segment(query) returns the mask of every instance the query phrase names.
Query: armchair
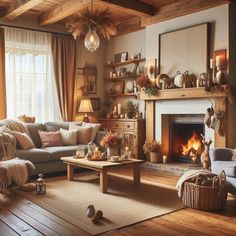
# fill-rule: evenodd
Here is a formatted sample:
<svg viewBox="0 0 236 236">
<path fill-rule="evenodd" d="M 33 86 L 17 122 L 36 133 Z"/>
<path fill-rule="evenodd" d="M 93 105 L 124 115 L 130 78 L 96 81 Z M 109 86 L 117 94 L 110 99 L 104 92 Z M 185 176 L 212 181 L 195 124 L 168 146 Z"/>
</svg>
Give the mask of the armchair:
<svg viewBox="0 0 236 236">
<path fill-rule="evenodd" d="M 233 154 L 233 149 L 227 148 L 214 148 L 209 151 L 209 153 L 211 162 L 211 166 L 212 172 L 217 173 L 215 174 L 220 174 L 223 169 L 225 172 L 227 181 L 229 181 L 230 185 L 230 187 L 229 192 L 235 195 L 236 195 L 236 160 L 232 160 Z"/>
</svg>

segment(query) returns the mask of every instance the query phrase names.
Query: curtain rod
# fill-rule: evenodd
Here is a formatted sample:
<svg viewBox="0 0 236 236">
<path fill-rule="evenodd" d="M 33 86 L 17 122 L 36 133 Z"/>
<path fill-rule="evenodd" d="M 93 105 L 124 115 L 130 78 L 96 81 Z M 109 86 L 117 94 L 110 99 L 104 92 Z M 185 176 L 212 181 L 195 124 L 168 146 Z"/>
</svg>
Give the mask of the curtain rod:
<svg viewBox="0 0 236 236">
<path fill-rule="evenodd" d="M 0 26 L 4 26 L 9 27 L 21 29 L 30 30 L 39 32 L 50 33 L 59 35 L 63 35 L 64 36 L 73 38 L 71 35 L 63 33 L 54 32 L 45 30 L 35 29 L 25 27 L 17 26 L 10 25 L 6 24 L 1 24 L 0 22 Z"/>
</svg>

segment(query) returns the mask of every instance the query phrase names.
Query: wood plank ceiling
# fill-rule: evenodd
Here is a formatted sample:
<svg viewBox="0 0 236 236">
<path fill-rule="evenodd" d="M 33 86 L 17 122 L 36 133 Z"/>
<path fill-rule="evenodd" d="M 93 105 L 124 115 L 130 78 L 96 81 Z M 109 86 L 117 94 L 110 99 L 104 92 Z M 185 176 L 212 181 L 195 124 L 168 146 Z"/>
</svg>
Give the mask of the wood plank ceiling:
<svg viewBox="0 0 236 236">
<path fill-rule="evenodd" d="M 109 7 L 112 13 L 112 18 L 118 25 L 119 34 L 127 33 L 141 29 L 148 25 L 191 13 L 201 10 L 217 6 L 231 2 L 230 0 L 177 0 L 179 1 L 173 0 L 94 0 L 94 8 L 105 8 Z M 65 25 L 69 18 L 75 15 L 83 9 L 90 6 L 92 0 L 0 0 L 0 17 L 6 21 L 17 20 L 17 17 L 22 16 L 37 18 L 39 25 L 48 25 L 57 23 Z"/>
</svg>

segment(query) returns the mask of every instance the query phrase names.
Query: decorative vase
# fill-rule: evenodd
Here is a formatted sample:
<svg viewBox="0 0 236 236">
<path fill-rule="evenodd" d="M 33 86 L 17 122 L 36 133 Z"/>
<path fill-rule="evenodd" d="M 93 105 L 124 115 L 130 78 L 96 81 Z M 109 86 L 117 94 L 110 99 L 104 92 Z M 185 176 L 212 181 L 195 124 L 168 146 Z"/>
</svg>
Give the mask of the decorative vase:
<svg viewBox="0 0 236 236">
<path fill-rule="evenodd" d="M 153 163 L 161 163 L 162 161 L 162 157 L 158 154 L 160 153 L 154 152 L 150 152 L 150 161 Z"/>
<path fill-rule="evenodd" d="M 106 153 L 107 151 L 107 157 L 116 156 L 118 156 L 118 147 L 107 147 Z"/>
</svg>

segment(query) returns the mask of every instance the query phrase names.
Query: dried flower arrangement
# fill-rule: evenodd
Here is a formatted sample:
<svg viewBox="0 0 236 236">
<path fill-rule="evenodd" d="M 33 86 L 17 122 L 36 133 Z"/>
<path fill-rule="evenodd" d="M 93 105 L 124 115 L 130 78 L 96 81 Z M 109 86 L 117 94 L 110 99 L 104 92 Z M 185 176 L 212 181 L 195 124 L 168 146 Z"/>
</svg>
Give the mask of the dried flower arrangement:
<svg viewBox="0 0 236 236">
<path fill-rule="evenodd" d="M 154 87 L 152 86 L 149 78 L 148 79 L 148 75 L 142 72 L 141 72 L 136 81 L 137 84 L 144 90 L 145 94 L 152 95 L 157 95 L 159 90 L 159 88 L 158 87 Z"/>
<path fill-rule="evenodd" d="M 147 154 L 151 152 L 155 152 L 161 154 L 162 152 L 162 146 L 160 142 L 159 141 L 155 141 L 156 140 L 152 141 L 145 141 L 145 144 L 143 146 L 144 153 Z"/>
<path fill-rule="evenodd" d="M 66 25 L 68 29 L 68 31 L 72 33 L 73 37 L 76 39 L 80 38 L 86 35 L 90 28 L 94 29 L 104 37 L 105 39 L 110 40 L 110 37 L 115 35 L 118 33 L 116 25 L 114 23 L 111 18 L 111 12 L 108 8 L 104 10 L 100 9 L 99 8 L 94 11 L 91 10 L 87 8 L 80 12 L 77 17 L 71 18 L 71 19 Z"/>
<path fill-rule="evenodd" d="M 108 132 L 107 133 L 102 139 L 100 142 L 100 145 L 103 147 L 120 147 L 121 145 L 121 141 L 122 141 L 121 137 L 116 133 Z"/>
</svg>

